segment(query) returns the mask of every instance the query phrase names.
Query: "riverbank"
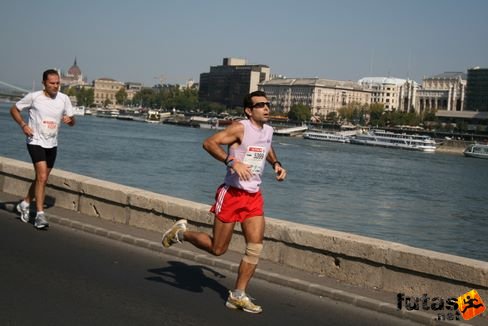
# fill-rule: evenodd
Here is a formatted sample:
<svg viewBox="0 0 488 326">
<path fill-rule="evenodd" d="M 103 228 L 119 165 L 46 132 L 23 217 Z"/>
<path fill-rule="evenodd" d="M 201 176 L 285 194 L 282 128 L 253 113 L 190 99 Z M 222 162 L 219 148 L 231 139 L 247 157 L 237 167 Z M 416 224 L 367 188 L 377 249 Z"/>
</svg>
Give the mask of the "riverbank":
<svg viewBox="0 0 488 326">
<path fill-rule="evenodd" d="M 436 151 L 439 152 L 456 154 L 463 155 L 463 151 L 464 151 L 466 147 L 467 147 L 474 142 L 469 141 L 457 140 L 436 140 L 436 143 L 438 143 L 438 146 L 436 147 Z"/>
</svg>

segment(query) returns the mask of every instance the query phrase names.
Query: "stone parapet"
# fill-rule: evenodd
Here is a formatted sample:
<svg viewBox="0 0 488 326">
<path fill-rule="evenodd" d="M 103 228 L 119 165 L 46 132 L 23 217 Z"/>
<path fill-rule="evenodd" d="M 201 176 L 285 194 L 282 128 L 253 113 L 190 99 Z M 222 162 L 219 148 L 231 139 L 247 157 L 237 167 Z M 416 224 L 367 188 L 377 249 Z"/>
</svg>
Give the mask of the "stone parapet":
<svg viewBox="0 0 488 326">
<path fill-rule="evenodd" d="M 419 297 L 424 293 L 445 298 L 464 293 L 475 288 L 483 298 L 488 298 L 488 266 L 487 262 L 416 248 L 392 242 L 336 231 L 294 223 L 267 217 L 265 243 L 262 258 L 302 270 L 333 278 L 352 285 L 378 289 Z M 211 232 L 213 217 L 207 205 L 105 181 L 60 170 L 54 169 L 51 174 L 46 191 L 47 203 L 107 220 L 153 231 L 162 232 L 172 225 L 176 219 L 184 218 L 188 220 L 190 229 Z M 0 157 L 0 191 L 20 196 L 24 196 L 34 176 L 32 165 L 21 161 Z M 240 227 L 236 227 L 235 238 L 231 243 L 230 250 L 242 252 L 245 246 Z"/>
</svg>

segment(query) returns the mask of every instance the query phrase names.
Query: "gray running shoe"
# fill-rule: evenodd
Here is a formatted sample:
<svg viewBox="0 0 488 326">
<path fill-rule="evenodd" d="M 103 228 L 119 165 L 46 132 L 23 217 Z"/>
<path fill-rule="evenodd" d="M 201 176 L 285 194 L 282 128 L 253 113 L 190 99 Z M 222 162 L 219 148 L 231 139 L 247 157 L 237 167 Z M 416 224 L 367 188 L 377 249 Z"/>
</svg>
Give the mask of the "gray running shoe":
<svg viewBox="0 0 488 326">
<path fill-rule="evenodd" d="M 34 225 L 37 229 L 41 229 L 45 228 L 49 226 L 49 224 L 44 214 L 38 214 L 35 219 L 35 221 Z"/>
<path fill-rule="evenodd" d="M 19 203 L 16 207 L 17 210 L 20 214 L 20 218 L 22 222 L 27 223 L 30 221 L 30 211 L 29 206 L 23 208 L 21 204 Z"/>
<path fill-rule="evenodd" d="M 246 312 L 257 314 L 262 312 L 262 307 L 253 303 L 250 297 L 246 294 L 240 297 L 234 297 L 231 290 L 230 292 L 229 290 L 229 295 L 226 303 L 226 307 L 232 309 L 240 309 Z"/>
<path fill-rule="evenodd" d="M 163 247 L 168 248 L 174 244 L 179 243 L 181 242 L 178 240 L 177 233 L 180 231 L 186 231 L 187 227 L 187 220 L 183 219 L 178 221 L 171 227 L 171 228 L 164 233 L 162 239 L 162 243 Z"/>
</svg>

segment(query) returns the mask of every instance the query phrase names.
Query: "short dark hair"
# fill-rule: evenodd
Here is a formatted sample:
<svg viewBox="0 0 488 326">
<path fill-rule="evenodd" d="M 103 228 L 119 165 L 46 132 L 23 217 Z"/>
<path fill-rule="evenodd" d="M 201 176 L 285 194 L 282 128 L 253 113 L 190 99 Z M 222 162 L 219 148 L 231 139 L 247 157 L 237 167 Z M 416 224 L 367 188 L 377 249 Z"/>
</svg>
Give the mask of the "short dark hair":
<svg viewBox="0 0 488 326">
<path fill-rule="evenodd" d="M 254 91 L 244 97 L 243 104 L 244 109 L 247 108 L 252 108 L 253 103 L 252 101 L 252 97 L 256 97 L 258 96 L 267 98 L 266 93 L 263 91 Z"/>
<path fill-rule="evenodd" d="M 57 70 L 53 69 L 49 69 L 43 72 L 43 81 L 46 81 L 47 80 L 49 75 L 55 75 L 59 76 L 59 74 Z"/>
</svg>

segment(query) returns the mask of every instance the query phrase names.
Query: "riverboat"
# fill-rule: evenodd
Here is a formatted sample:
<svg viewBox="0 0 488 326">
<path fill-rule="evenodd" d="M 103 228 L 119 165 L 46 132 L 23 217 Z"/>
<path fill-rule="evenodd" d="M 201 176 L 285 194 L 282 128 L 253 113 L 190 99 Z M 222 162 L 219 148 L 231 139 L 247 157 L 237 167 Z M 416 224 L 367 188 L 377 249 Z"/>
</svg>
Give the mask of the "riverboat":
<svg viewBox="0 0 488 326">
<path fill-rule="evenodd" d="M 74 115 L 80 116 L 84 116 L 85 114 L 85 107 L 83 106 L 75 106 L 74 105 L 73 110 Z"/>
<path fill-rule="evenodd" d="M 395 133 L 377 129 L 373 129 L 364 133 L 360 133 L 350 139 L 351 144 L 356 144 L 394 148 L 412 150 L 427 152 L 435 152 L 436 148 L 436 143 L 431 137 L 424 135 L 419 135 L 417 134 L 413 135 L 402 133 Z"/>
<path fill-rule="evenodd" d="M 488 144 L 472 144 L 467 147 L 463 152 L 466 157 L 470 157 L 488 159 Z"/>
<path fill-rule="evenodd" d="M 344 143 L 349 143 L 350 141 L 350 136 L 349 136 L 343 134 L 328 132 L 316 132 L 310 131 L 303 134 L 303 138 L 307 139 L 323 141 L 337 142 Z"/>
</svg>

